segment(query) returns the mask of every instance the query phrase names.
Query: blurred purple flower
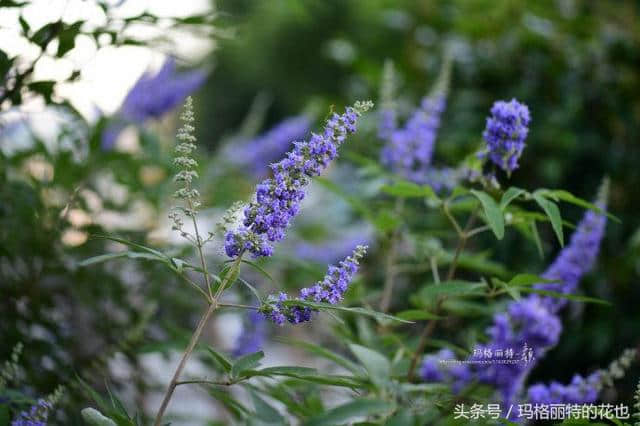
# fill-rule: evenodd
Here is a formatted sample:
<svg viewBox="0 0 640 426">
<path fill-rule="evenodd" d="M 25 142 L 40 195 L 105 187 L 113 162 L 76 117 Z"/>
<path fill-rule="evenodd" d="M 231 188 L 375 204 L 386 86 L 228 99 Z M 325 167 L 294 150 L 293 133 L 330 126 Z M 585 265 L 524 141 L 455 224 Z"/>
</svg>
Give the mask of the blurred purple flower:
<svg viewBox="0 0 640 426">
<path fill-rule="evenodd" d="M 185 98 L 199 88 L 205 81 L 206 75 L 203 71 L 198 70 L 177 74 L 174 58 L 168 58 L 160 69 L 155 75 L 148 73 L 143 74 L 130 90 L 124 100 L 119 112 L 119 119 L 107 127 L 103 133 L 102 144 L 103 149 L 111 149 L 114 145 L 117 138 L 125 123 L 141 124 L 150 119 L 158 119 L 183 102 Z"/>
<path fill-rule="evenodd" d="M 440 92 L 423 98 L 421 105 L 412 115 L 404 128 L 396 129 L 388 134 L 386 146 L 381 150 L 381 161 L 393 171 L 407 179 L 419 183 L 425 183 L 426 174 L 430 166 L 441 115 L 445 108 L 446 100 L 444 92 Z M 382 136 L 390 132 L 385 131 L 378 133 Z"/>
<path fill-rule="evenodd" d="M 49 413 L 52 407 L 50 403 L 44 399 L 40 399 L 27 411 L 23 411 L 11 422 L 11 426 L 46 426 Z"/>
<path fill-rule="evenodd" d="M 266 322 L 264 316 L 256 311 L 251 311 L 247 316 L 243 322 L 243 328 L 241 333 L 235 343 L 233 354 L 236 357 L 259 351 L 262 347 L 264 343 L 266 331 Z"/>
<path fill-rule="evenodd" d="M 458 393 L 467 384 L 472 380 L 472 372 L 467 364 L 459 363 L 453 352 L 449 349 L 442 349 L 436 353 L 425 356 L 421 365 L 420 375 L 423 380 L 429 382 L 451 382 L 453 393 Z"/>
<path fill-rule="evenodd" d="M 585 378 L 579 375 L 575 375 L 572 380 L 567 386 L 554 381 L 547 385 L 540 383 L 530 386 L 527 392 L 528 402 L 532 404 L 548 405 L 553 404 L 588 404 L 593 403 L 597 400 L 599 391 L 601 387 L 601 377 L 600 372 L 595 372 Z"/>
<path fill-rule="evenodd" d="M 304 138 L 308 133 L 310 129 L 311 121 L 307 116 L 302 115 L 285 119 L 275 126 L 264 133 L 251 140 L 230 145 L 227 155 L 230 161 L 237 165 L 247 167 L 248 171 L 256 177 L 260 178 L 265 176 L 269 171 L 269 164 L 282 157 L 289 149 L 293 148 L 294 141 Z"/>
<path fill-rule="evenodd" d="M 397 125 L 396 110 L 390 107 L 381 109 L 379 113 L 378 130 L 378 135 L 380 139 L 385 140 L 390 140 L 394 131 L 397 129 Z"/>
</svg>

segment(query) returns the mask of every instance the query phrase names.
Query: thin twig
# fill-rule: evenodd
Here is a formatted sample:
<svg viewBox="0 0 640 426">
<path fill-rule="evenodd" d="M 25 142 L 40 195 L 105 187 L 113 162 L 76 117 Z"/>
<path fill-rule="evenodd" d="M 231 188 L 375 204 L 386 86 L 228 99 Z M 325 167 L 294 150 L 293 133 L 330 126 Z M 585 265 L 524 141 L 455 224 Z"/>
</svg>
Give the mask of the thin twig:
<svg viewBox="0 0 640 426">
<path fill-rule="evenodd" d="M 434 280 L 436 284 L 440 284 L 440 278 L 438 270 L 437 259 L 435 256 L 431 256 L 430 259 L 430 266 Z"/>
<path fill-rule="evenodd" d="M 428 338 L 433 334 L 438 320 L 434 319 L 428 322 L 420 336 L 417 348 L 412 358 L 408 374 L 409 381 L 413 381 L 415 377 L 415 372 L 420 355 L 424 352 Z M 473 211 L 466 224 L 464 230 L 458 233 L 459 239 L 455 254 L 449 269 L 447 276 L 447 282 L 453 279 L 460 254 L 464 250 L 468 237 L 467 233 L 473 225 L 478 210 L 477 209 Z M 433 313 L 437 315 L 445 298 L 438 298 L 435 309 Z M 453 218 L 451 216 L 452 223 L 457 224 Z M 445 206 L 445 212 L 449 211 Z"/>
<path fill-rule="evenodd" d="M 228 307 L 246 309 L 253 310 L 257 310 L 260 308 L 259 307 L 247 305 L 231 303 L 219 303 L 218 306 L 221 307 Z"/>
<path fill-rule="evenodd" d="M 390 247 L 385 264 L 385 280 L 383 289 L 383 293 L 380 304 L 380 308 L 381 312 L 387 312 L 390 306 L 395 280 L 395 274 L 396 270 L 394 264 L 396 260 L 398 247 L 400 236 L 400 230 L 398 226 L 393 232 L 391 236 Z M 400 213 L 404 205 L 404 201 L 402 198 L 398 198 L 395 205 L 394 212 L 397 216 Z"/>
<path fill-rule="evenodd" d="M 452 280 L 455 273 L 459 257 L 466 245 L 466 243 L 469 237 L 468 237 L 467 233 L 472 226 L 475 220 L 476 216 L 478 210 L 476 209 L 472 213 L 467 222 L 464 229 L 460 235 L 457 247 L 447 275 L 447 281 Z"/>
<path fill-rule="evenodd" d="M 211 385 L 228 386 L 232 385 L 236 383 L 235 381 L 215 381 L 199 379 L 193 379 L 195 380 L 190 380 L 180 381 L 176 382 L 176 386 L 178 386 L 188 384 L 207 384 Z"/>
</svg>

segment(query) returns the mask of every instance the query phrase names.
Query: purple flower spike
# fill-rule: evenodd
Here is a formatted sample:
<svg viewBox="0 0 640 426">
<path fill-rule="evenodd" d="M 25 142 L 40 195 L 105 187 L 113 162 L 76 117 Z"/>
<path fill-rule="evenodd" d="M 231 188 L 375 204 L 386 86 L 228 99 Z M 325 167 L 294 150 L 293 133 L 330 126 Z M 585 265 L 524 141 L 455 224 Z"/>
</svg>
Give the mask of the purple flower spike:
<svg viewBox="0 0 640 426">
<path fill-rule="evenodd" d="M 366 253 L 367 247 L 358 245 L 351 255 L 340 262 L 338 266 L 329 265 L 328 271 L 323 280 L 310 287 L 301 289 L 298 300 L 323 303 L 338 304 L 343 298 L 344 294 L 353 278 L 358 271 L 359 261 Z M 273 295 L 269 296 L 266 303 L 261 307 L 260 312 L 268 319 L 278 325 L 283 325 L 285 320 L 293 324 L 310 321 L 312 313 L 316 310 L 303 305 L 281 303 L 286 301 L 291 300 L 286 293 L 281 292 L 277 297 Z"/>
<path fill-rule="evenodd" d="M 139 79 L 129 92 L 125 99 L 121 108 L 122 117 L 133 122 L 141 123 L 151 118 L 159 118 L 183 102 L 185 98 L 196 90 L 204 83 L 206 76 L 203 71 L 192 71 L 176 75 L 174 58 L 169 58 L 164 64 L 157 74 L 153 75 L 146 73 Z"/>
<path fill-rule="evenodd" d="M 496 101 L 491 108 L 491 117 L 487 118 L 487 122 L 483 137 L 487 144 L 487 151 L 481 155 L 488 156 L 491 161 L 509 174 L 515 170 L 518 166 L 518 160 L 525 147 L 525 140 L 529 130 L 530 116 L 528 107 L 513 99 L 509 102 L 501 101 Z"/>
<path fill-rule="evenodd" d="M 130 90 L 124 100 L 119 112 L 119 120 L 112 124 L 103 132 L 102 141 L 102 149 L 112 149 L 119 134 L 124 127 L 126 123 L 142 124 L 149 119 L 159 119 L 184 101 L 186 97 L 194 92 L 205 82 L 206 74 L 199 70 L 177 74 L 175 68 L 175 62 L 174 58 L 168 58 L 160 70 L 154 75 L 147 73 L 143 74 Z"/>
<path fill-rule="evenodd" d="M 601 388 L 601 377 L 600 372 L 596 372 L 585 378 L 576 374 L 568 385 L 563 385 L 557 382 L 552 382 L 548 385 L 540 383 L 531 386 L 528 390 L 527 395 L 529 403 L 534 404 L 548 405 L 553 404 L 588 404 L 593 403 L 597 400 L 599 392 Z"/>
<path fill-rule="evenodd" d="M 388 142 L 381 152 L 381 161 L 393 171 L 416 183 L 425 183 L 426 174 L 430 167 L 435 141 L 440 123 L 441 115 L 445 108 L 446 102 L 445 94 L 440 92 L 423 98 L 421 105 L 412 115 L 404 128 L 393 130 L 387 137 Z M 381 136 L 386 133 L 382 132 Z"/>
<path fill-rule="evenodd" d="M 243 225 L 237 229 L 226 233 L 225 250 L 229 257 L 236 257 L 245 250 L 251 252 L 256 257 L 272 255 L 272 243 L 284 239 L 286 229 L 299 210 L 300 204 L 305 195 L 304 189 L 310 182 L 312 177 L 320 175 L 322 172 L 337 155 L 338 148 L 344 141 L 347 135 L 356 131 L 356 121 L 361 114 L 372 106 L 371 102 L 365 103 L 358 102 L 352 107 L 348 107 L 343 115 L 333 114 L 327 121 L 323 134 L 312 134 L 309 141 L 295 142 L 293 150 L 287 153 L 284 159 L 270 166 L 273 172 L 273 178 L 267 179 L 257 186 L 255 198 L 245 209 Z"/>
</svg>

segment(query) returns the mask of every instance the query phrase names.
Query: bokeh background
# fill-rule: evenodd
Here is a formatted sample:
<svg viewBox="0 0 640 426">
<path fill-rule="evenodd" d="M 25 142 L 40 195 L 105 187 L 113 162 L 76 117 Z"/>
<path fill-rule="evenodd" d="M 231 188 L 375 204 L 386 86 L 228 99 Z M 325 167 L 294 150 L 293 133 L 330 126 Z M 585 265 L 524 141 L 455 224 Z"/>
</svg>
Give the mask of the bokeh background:
<svg viewBox="0 0 640 426">
<path fill-rule="evenodd" d="M 175 56 L 179 69 L 201 71 L 207 79 L 194 94 L 202 168 L 200 184 L 206 208 L 203 220 L 212 227 L 232 201 L 249 198 L 258 177 L 241 163 L 246 151 L 228 148 L 266 130 L 288 117 L 306 114 L 316 128 L 333 105 L 338 110 L 358 99 L 378 100 L 384 61 L 393 60 L 398 76 L 397 92 L 401 109 L 415 105 L 436 80 L 446 51 L 454 57 L 447 105 L 436 147 L 435 164 L 455 165 L 478 147 L 492 101 L 516 98 L 530 107 L 532 122 L 525 152 L 509 184 L 524 188 L 561 188 L 590 200 L 604 176 L 611 178 L 610 210 L 622 223 L 609 222 L 596 269 L 581 282 L 582 293 L 609 300 L 613 307 L 573 303 L 566 312 L 562 340 L 534 372 L 533 380 L 569 380 L 573 374 L 604 366 L 623 350 L 640 344 L 640 55 L 640 5 L 636 1 L 516 0 L 385 1 L 381 0 L 221 0 L 213 3 L 184 1 L 171 7 L 155 2 L 125 1 L 109 5 L 122 16 L 137 16 L 145 10 L 159 16 L 210 16 L 168 35 L 157 22 L 128 28 L 132 42 L 102 48 L 77 42 L 71 57 L 40 62 L 36 78 L 57 81 L 52 101 L 29 99 L 3 104 L 0 127 L 0 289 L 0 360 L 8 359 L 15 343 L 24 342 L 24 383 L 29 394 L 42 396 L 63 383 L 70 389 L 63 416 L 72 425 L 87 398 L 68 384 L 77 374 L 100 388 L 107 382 L 141 407 L 157 407 L 157 392 L 169 377 L 157 372 L 171 367 L 202 307 L 188 290 L 159 266 L 146 262 L 79 268 L 76 261 L 114 248 L 114 243 L 89 236 L 109 232 L 162 247 L 184 257 L 190 254 L 170 232 L 166 213 L 171 203 L 171 152 L 177 115 L 173 112 L 122 131 L 115 150 L 100 149 L 102 135 L 118 114 L 121 103 L 143 72 L 158 70 L 168 55 Z M 361 133 L 347 146 L 325 184 L 315 186 L 291 239 L 267 266 L 279 281 L 292 288 L 316 280 L 331 257 L 323 259 L 321 242 L 347 230 L 372 242 L 371 265 L 378 265 L 384 257 L 384 229 L 371 229 L 351 205 L 329 188 L 333 182 L 349 193 L 367 193 L 368 182 L 359 159 L 377 160 L 383 143 L 375 137 L 374 113 L 366 119 Z M 499 245 L 481 237 L 474 246 L 491 248 L 491 258 L 508 266 L 509 271 L 540 272 L 559 248 L 549 227 L 542 230 L 545 254 L 541 260 L 534 246 L 511 233 Z M 101 13 L 81 2 L 38 2 L 23 15 L 34 29 L 59 18 L 100 23 Z M 38 54 L 20 42 L 16 8 L 0 8 L 2 49 L 27 61 Z M 243 318 L 227 313 L 218 318 L 208 338 L 231 351 Z M 311 330 L 270 330 L 270 363 L 293 357 L 288 349 L 272 337 L 291 334 L 300 339 L 318 338 Z M 381 287 L 382 274 L 373 266 L 367 272 L 365 290 L 353 296 L 356 300 Z M 639 372 L 637 366 L 618 387 L 619 398 L 629 400 Z M 213 412 L 205 397 L 180 412 L 206 416 Z M 579 208 L 562 205 L 563 216 L 573 224 L 583 215 Z M 309 259 L 297 259 L 301 243 L 307 244 Z M 76 81 L 63 82 L 76 67 L 81 73 Z M 210 248 L 210 258 L 223 259 L 219 248 Z M 327 338 L 329 325 L 322 323 L 320 338 Z M 295 353 L 292 362 L 312 362 Z M 267 288 L 270 284 L 258 275 L 255 280 Z"/>
</svg>

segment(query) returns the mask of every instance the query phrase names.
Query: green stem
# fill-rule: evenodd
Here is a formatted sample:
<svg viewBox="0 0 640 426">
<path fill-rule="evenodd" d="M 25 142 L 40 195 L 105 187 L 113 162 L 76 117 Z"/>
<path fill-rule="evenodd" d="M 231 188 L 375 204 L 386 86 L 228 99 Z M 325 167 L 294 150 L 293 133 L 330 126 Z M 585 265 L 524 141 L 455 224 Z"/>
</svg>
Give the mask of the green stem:
<svg viewBox="0 0 640 426">
<path fill-rule="evenodd" d="M 243 254 L 241 253 L 233 264 L 230 271 L 226 275 L 221 283 L 219 288 L 209 304 L 206 311 L 200 320 L 192 336 L 188 345 L 183 354 L 165 394 L 159 410 L 155 419 L 154 426 L 160 426 L 163 417 L 166 410 L 177 385 L 180 376 L 188 360 L 195 348 L 208 321 L 215 310 L 219 307 L 218 300 L 222 292 L 229 282 L 231 278 L 235 275 L 240 265 L 241 259 Z"/>
<path fill-rule="evenodd" d="M 397 253 L 397 247 L 399 243 L 400 235 L 400 230 L 398 226 L 392 233 L 390 241 L 390 249 L 386 259 L 385 266 L 386 272 L 382 298 L 380 304 L 380 310 L 383 312 L 387 312 L 390 307 L 396 273 L 395 264 Z M 398 198 L 393 212 L 397 215 L 399 215 L 404 205 L 404 199 Z"/>
</svg>

